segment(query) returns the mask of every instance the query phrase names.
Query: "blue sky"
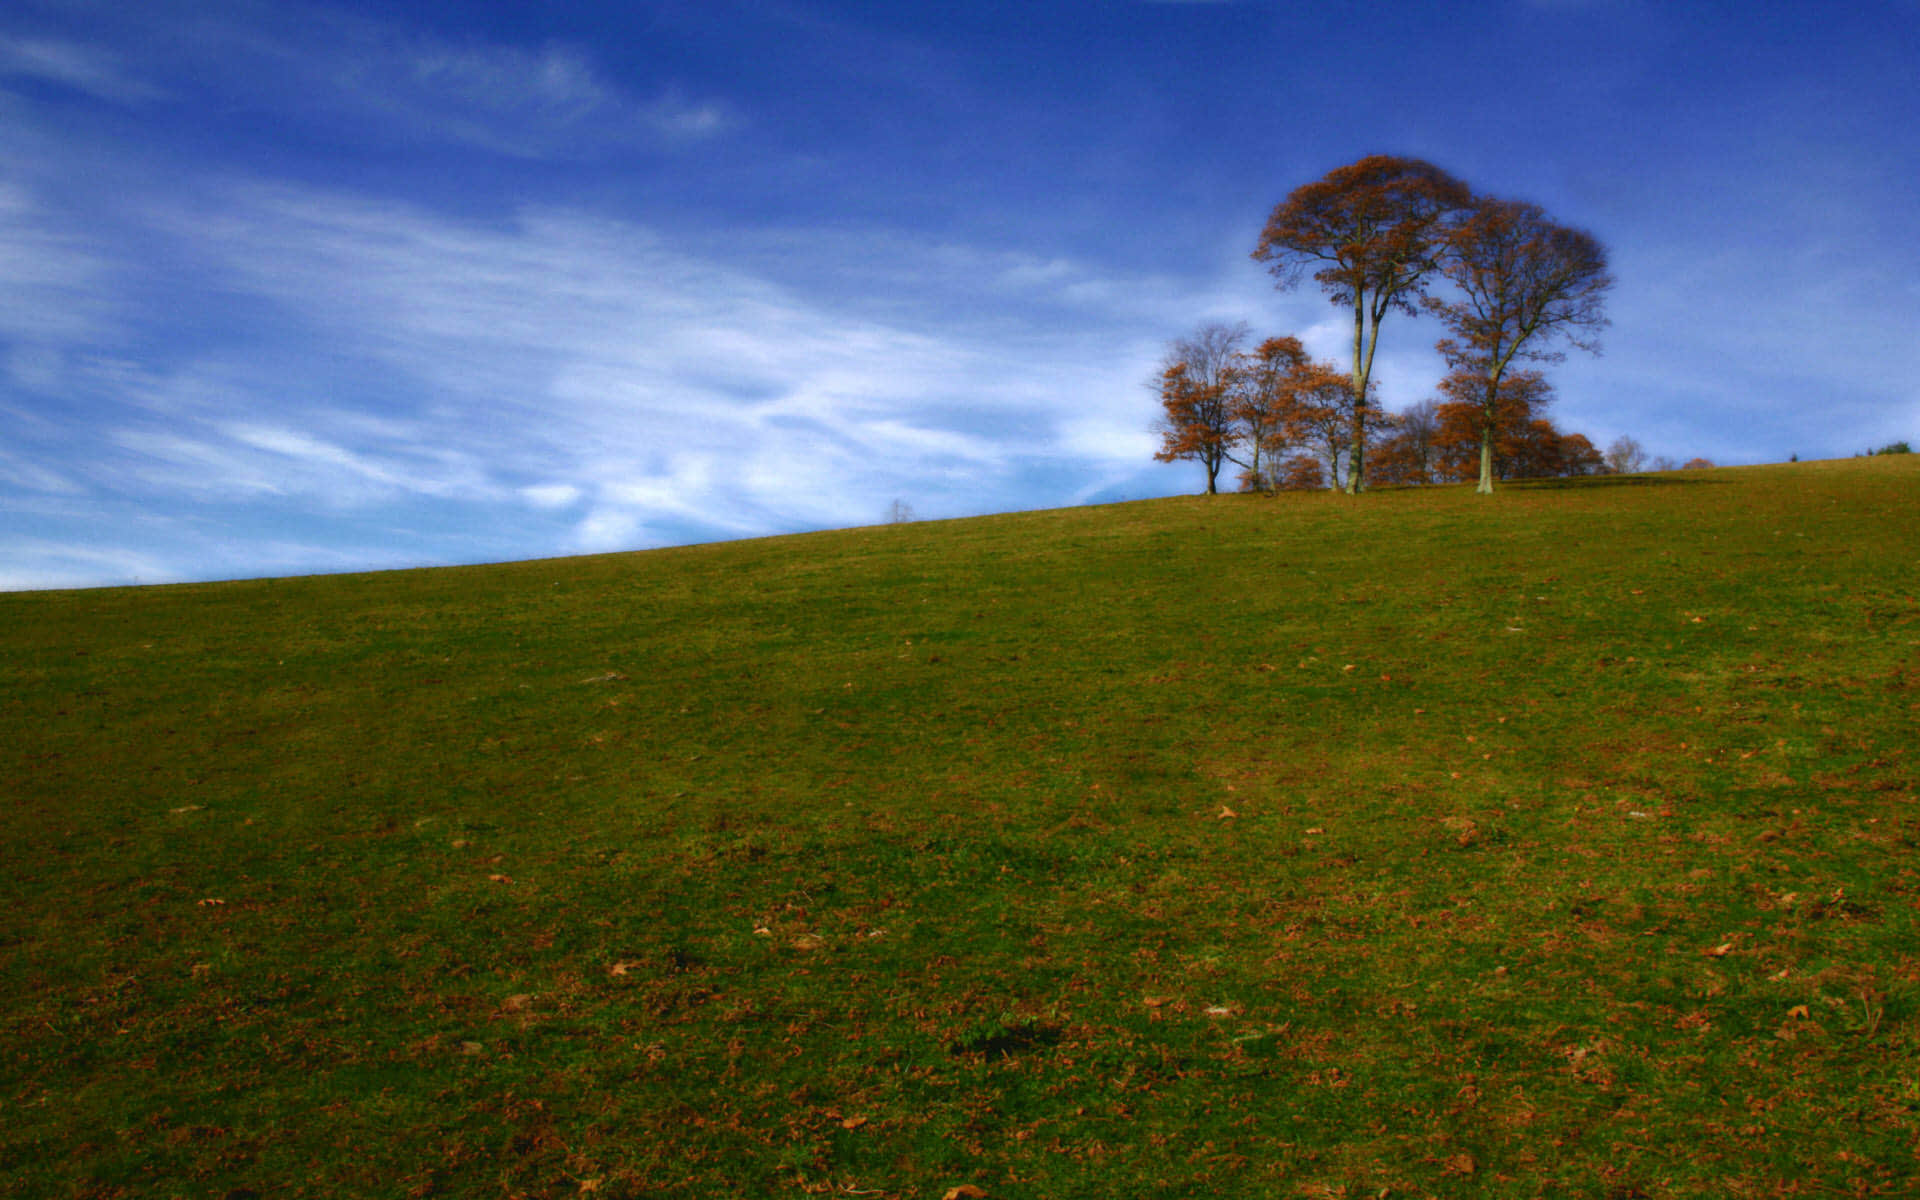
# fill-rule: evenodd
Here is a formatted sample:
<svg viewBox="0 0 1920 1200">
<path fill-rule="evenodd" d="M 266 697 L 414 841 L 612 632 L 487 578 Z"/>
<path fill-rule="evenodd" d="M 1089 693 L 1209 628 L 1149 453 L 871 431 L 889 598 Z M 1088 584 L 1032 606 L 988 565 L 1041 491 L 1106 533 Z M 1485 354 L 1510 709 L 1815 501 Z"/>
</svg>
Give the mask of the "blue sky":
<svg viewBox="0 0 1920 1200">
<path fill-rule="evenodd" d="M 1740 463 L 1837 456 L 1920 434 L 1920 74 L 1917 0 L 1760 4 L 1561 0 L 1303 5 L 1259 2 L 902 3 L 817 0 L 458 4 L 15 1 L 0 14 L 0 589 L 172 581 L 544 557 L 878 522 L 897 498 L 925 519 L 1196 491 L 1197 467 L 1152 464 L 1153 366 L 1167 341 L 1212 318 L 1300 336 L 1323 358 L 1346 354 L 1342 315 L 1311 289 L 1281 295 L 1250 253 L 1267 212 L 1294 187 L 1369 152 L 1423 156 L 1486 192 L 1534 201 L 1610 245 L 1617 279 L 1604 355 L 1555 367 L 1558 423 L 1603 443 L 1627 433 L 1658 454 Z M 1376 373 L 1389 408 L 1426 399 L 1441 373 L 1431 318 L 1388 323 Z"/>
</svg>

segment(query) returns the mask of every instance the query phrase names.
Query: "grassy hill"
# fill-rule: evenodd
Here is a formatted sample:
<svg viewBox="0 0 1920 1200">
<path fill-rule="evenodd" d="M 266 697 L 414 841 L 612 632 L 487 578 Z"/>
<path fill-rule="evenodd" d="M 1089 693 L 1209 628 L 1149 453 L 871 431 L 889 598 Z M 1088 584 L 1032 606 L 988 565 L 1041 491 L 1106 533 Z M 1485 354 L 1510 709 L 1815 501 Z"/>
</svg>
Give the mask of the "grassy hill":
<svg viewBox="0 0 1920 1200">
<path fill-rule="evenodd" d="M 1907 456 L 1510 487 L 1488 500 L 1465 489 L 1148 502 L 505 566 L 0 598 L 0 1193 L 53 1196 L 939 1196 L 967 1184 L 990 1196 L 1730 1196 L 1899 1194 L 1920 1171 L 1920 762 L 1920 461 Z"/>
</svg>

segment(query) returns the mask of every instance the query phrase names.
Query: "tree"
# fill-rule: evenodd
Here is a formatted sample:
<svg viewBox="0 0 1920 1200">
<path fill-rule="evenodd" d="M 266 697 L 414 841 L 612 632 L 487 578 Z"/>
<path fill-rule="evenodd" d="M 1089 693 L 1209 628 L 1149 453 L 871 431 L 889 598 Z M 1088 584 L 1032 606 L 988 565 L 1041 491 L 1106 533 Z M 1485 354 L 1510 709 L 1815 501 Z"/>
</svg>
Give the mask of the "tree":
<svg viewBox="0 0 1920 1200">
<path fill-rule="evenodd" d="M 1300 453 L 1289 456 L 1278 465 L 1275 474 L 1275 485 L 1278 490 L 1319 490 L 1326 486 L 1321 464 L 1312 454 Z"/>
<path fill-rule="evenodd" d="M 1682 469 L 1688 470 L 1709 469 L 1714 468 L 1714 462 L 1704 457 L 1695 457 L 1684 462 Z"/>
<path fill-rule="evenodd" d="M 1562 456 L 1565 464 L 1564 474 L 1570 476 L 1591 476 L 1605 473 L 1606 465 L 1603 456 L 1587 437 L 1576 432 L 1564 435 Z"/>
<path fill-rule="evenodd" d="M 1163 412 L 1156 429 L 1162 436 L 1162 446 L 1155 459 L 1167 462 L 1190 459 L 1201 462 L 1207 473 L 1207 495 L 1217 494 L 1217 479 L 1228 458 L 1236 433 L 1232 410 L 1232 396 L 1241 345 L 1250 334 L 1245 323 L 1202 325 L 1192 336 L 1173 341 L 1165 357 L 1157 381 Z"/>
<path fill-rule="evenodd" d="M 1491 428 L 1485 395 L 1486 379 L 1472 367 L 1457 367 L 1441 380 L 1438 414 L 1442 430 L 1436 435 L 1436 451 L 1443 477 L 1454 482 L 1488 477 L 1502 479 L 1554 475 L 1551 448 L 1560 436 L 1548 423 L 1543 431 L 1534 427 L 1554 397 L 1549 381 L 1538 371 L 1514 371 L 1506 378 L 1498 403 L 1493 406 Z"/>
<path fill-rule="evenodd" d="M 1289 424 L 1293 442 L 1310 447 L 1324 459 L 1329 488 L 1342 489 L 1342 463 L 1346 465 L 1345 490 L 1353 492 L 1353 476 L 1358 460 L 1355 446 L 1389 423 L 1390 417 L 1376 406 L 1357 403 L 1348 377 L 1329 364 L 1308 362 L 1302 366 L 1293 379 L 1293 409 Z"/>
<path fill-rule="evenodd" d="M 1242 355 L 1231 389 L 1230 417 L 1239 436 L 1230 443 L 1229 457 L 1242 468 L 1242 483 L 1248 490 L 1272 490 L 1275 472 L 1272 465 L 1297 437 L 1294 418 L 1297 402 L 1295 394 L 1299 374 L 1308 362 L 1303 346 L 1295 336 L 1265 338 L 1250 355 Z"/>
<path fill-rule="evenodd" d="M 1435 481 L 1436 448 L 1435 441 L 1440 429 L 1437 400 L 1429 399 L 1413 405 L 1395 416 L 1389 432 L 1372 451 L 1370 473 L 1375 482 L 1404 485 L 1425 485 Z"/>
<path fill-rule="evenodd" d="M 1449 222 L 1471 202 L 1468 187 L 1438 168 L 1419 159 L 1374 155 L 1333 171 L 1318 181 L 1298 187 L 1272 212 L 1252 256 L 1268 264 L 1282 290 L 1293 287 L 1308 268 L 1334 305 L 1352 308 L 1354 326 L 1350 390 L 1354 398 L 1346 491 L 1357 492 L 1365 487 L 1366 420 L 1372 368 L 1382 320 L 1394 309 L 1415 316 L 1427 281 L 1437 267 Z"/>
<path fill-rule="evenodd" d="M 1562 343 L 1598 353 L 1597 335 L 1608 323 L 1604 314 L 1605 294 L 1613 284 L 1604 247 L 1591 234 L 1554 223 L 1537 205 L 1483 197 L 1449 230 L 1440 268 L 1455 290 L 1453 299 L 1428 297 L 1425 302 L 1455 334 L 1437 347 L 1455 372 L 1476 378 L 1472 399 L 1481 409 L 1479 493 L 1493 492 L 1495 440 L 1502 423 L 1503 383 L 1516 360 L 1557 361 L 1565 356 L 1557 347 Z"/>
<path fill-rule="evenodd" d="M 1644 469 L 1646 457 L 1643 447 L 1630 436 L 1622 435 L 1609 445 L 1604 456 L 1607 469 L 1612 473 L 1619 474 L 1637 473 Z"/>
<path fill-rule="evenodd" d="M 1528 410 L 1509 409 L 1496 437 L 1494 463 L 1495 477 L 1501 480 L 1592 475 L 1604 471 L 1603 459 L 1587 438 L 1579 433 L 1563 434 L 1545 417 L 1530 414 L 1545 404 L 1543 397 Z M 1438 429 L 1434 438 L 1434 476 L 1440 482 L 1466 482 L 1478 478 L 1482 437 L 1480 405 L 1473 402 L 1449 401 L 1438 405 Z M 1544 378 L 1528 371 L 1520 377 L 1530 376 L 1544 387 Z"/>
<path fill-rule="evenodd" d="M 1549 419 L 1537 417 L 1528 420 L 1502 445 L 1503 457 L 1500 479 L 1535 479 L 1559 477 L 1569 474 L 1566 439 Z"/>
</svg>

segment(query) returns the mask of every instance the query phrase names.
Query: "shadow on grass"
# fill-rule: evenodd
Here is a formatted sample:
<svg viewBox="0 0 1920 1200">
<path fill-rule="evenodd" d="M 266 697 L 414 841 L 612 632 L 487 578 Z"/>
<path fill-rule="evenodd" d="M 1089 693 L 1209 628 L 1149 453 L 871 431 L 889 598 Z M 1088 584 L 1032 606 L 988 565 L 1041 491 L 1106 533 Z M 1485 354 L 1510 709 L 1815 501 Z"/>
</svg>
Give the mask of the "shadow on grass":
<svg viewBox="0 0 1920 1200">
<path fill-rule="evenodd" d="M 1731 481 L 1679 476 L 1663 472 L 1654 474 L 1589 476 L 1503 481 L 1497 484 L 1497 488 L 1508 488 L 1538 490 L 1552 490 L 1580 488 L 1643 486 L 1682 486 L 1723 485 Z"/>
<path fill-rule="evenodd" d="M 1517 490 L 1554 490 L 1648 486 L 1657 487 L 1671 486 L 1726 485 L 1733 480 L 1690 477 L 1677 477 L 1678 473 L 1661 472 L 1630 475 L 1605 475 L 1496 480 L 1496 491 Z M 1400 483 L 1368 485 L 1368 492 L 1400 492 L 1453 489 L 1470 491 L 1474 486 L 1474 480 L 1420 484 Z"/>
</svg>

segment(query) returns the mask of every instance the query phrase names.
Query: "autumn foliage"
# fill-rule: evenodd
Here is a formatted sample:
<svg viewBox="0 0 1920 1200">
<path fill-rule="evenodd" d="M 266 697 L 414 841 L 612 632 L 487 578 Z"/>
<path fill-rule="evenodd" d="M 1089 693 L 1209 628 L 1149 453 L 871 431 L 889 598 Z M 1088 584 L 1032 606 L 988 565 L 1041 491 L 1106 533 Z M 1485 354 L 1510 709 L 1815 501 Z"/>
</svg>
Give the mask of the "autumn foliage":
<svg viewBox="0 0 1920 1200">
<path fill-rule="evenodd" d="M 1436 347 L 1454 371 L 1447 378 L 1460 401 L 1478 406 L 1480 492 L 1492 491 L 1497 444 L 1504 429 L 1533 403 L 1526 397 L 1507 393 L 1545 386 L 1537 373 L 1515 371 L 1517 361 L 1558 361 L 1561 343 L 1597 352 L 1596 334 L 1605 327 L 1604 298 L 1612 283 L 1604 247 L 1589 234 L 1554 223 L 1537 205 L 1483 197 L 1445 234 L 1441 268 L 1452 287 L 1452 297 L 1428 297 L 1425 302 L 1454 333 Z"/>
<path fill-rule="evenodd" d="M 1175 361 L 1161 373 L 1163 461 L 1196 460 L 1208 469 L 1210 493 L 1228 466 L 1239 467 L 1235 481 L 1243 491 L 1338 489 L 1351 480 L 1352 434 L 1357 414 L 1373 451 L 1370 474 L 1376 485 L 1396 486 L 1472 482 L 1487 468 L 1493 479 L 1505 480 L 1602 474 L 1609 469 L 1607 461 L 1583 434 L 1561 432 L 1545 414 L 1554 393 L 1542 372 L 1510 371 L 1492 408 L 1496 418 L 1489 436 L 1484 378 L 1470 369 L 1456 369 L 1443 379 L 1437 395 L 1396 415 L 1375 404 L 1356 406 L 1347 375 L 1329 363 L 1310 359 L 1295 337 L 1266 338 L 1253 352 L 1231 351 L 1209 378 L 1198 368 Z"/>
<path fill-rule="evenodd" d="M 1207 472 L 1207 494 L 1214 494 L 1232 431 L 1226 415 L 1224 390 L 1217 384 L 1201 383 L 1185 367 L 1177 364 L 1164 367 L 1160 377 L 1160 391 L 1164 412 L 1161 447 L 1154 457 L 1161 461 L 1194 460 L 1200 462 Z"/>
<path fill-rule="evenodd" d="M 1165 358 L 1157 383 L 1163 410 L 1158 428 L 1163 442 L 1155 457 L 1161 461 L 1197 460 L 1206 470 L 1208 495 L 1216 493 L 1218 478 L 1240 433 L 1236 414 L 1237 392 L 1241 387 L 1242 345 L 1248 335 L 1247 326 L 1214 324 L 1203 325 L 1190 337 L 1174 341 Z"/>
<path fill-rule="evenodd" d="M 1407 485 L 1472 482 L 1481 476 L 1485 408 L 1478 393 L 1479 379 L 1457 371 L 1443 380 L 1439 395 L 1393 418 L 1375 449 L 1373 476 L 1378 484 Z M 1505 480 L 1605 474 L 1606 461 L 1585 435 L 1561 431 L 1543 412 L 1551 398 L 1551 387 L 1538 372 L 1520 372 L 1509 377 L 1507 392 L 1492 439 L 1491 469 L 1494 479 Z"/>
<path fill-rule="evenodd" d="M 1536 205 L 1477 194 L 1440 168 L 1417 159 L 1374 154 L 1296 189 L 1272 212 L 1254 251 L 1287 290 L 1309 274 L 1331 301 L 1352 313 L 1351 367 L 1313 361 L 1295 336 L 1270 337 L 1246 353 L 1247 326 L 1209 325 L 1173 345 L 1159 378 L 1163 462 L 1189 458 L 1204 464 L 1210 494 L 1227 464 L 1237 465 L 1239 486 L 1260 491 L 1325 485 L 1356 493 L 1372 483 L 1415 485 L 1477 479 L 1482 493 L 1491 491 L 1495 480 L 1600 473 L 1610 465 L 1585 436 L 1560 432 L 1543 412 L 1553 392 L 1543 373 L 1520 364 L 1558 361 L 1567 346 L 1595 351 L 1611 283 L 1606 250 L 1591 234 L 1556 223 Z M 1450 369 L 1436 396 L 1394 414 L 1380 407 L 1372 372 L 1382 323 L 1394 311 L 1410 317 L 1425 311 L 1439 317 L 1450 333 L 1435 346 Z"/>
<path fill-rule="evenodd" d="M 1207 469 L 1209 494 L 1216 492 L 1219 475 L 1229 463 L 1240 468 L 1237 481 L 1242 490 L 1268 490 L 1340 485 L 1352 459 L 1355 427 L 1374 435 L 1391 426 L 1392 418 L 1374 405 L 1356 405 L 1349 377 L 1333 365 L 1310 359 L 1297 337 L 1268 337 L 1250 352 L 1238 349 L 1245 339 L 1243 327 L 1203 326 L 1194 336 L 1176 342 L 1159 377 L 1162 446 L 1156 457 L 1162 461 L 1195 460 Z"/>
<path fill-rule="evenodd" d="M 1365 485 L 1365 451 L 1371 376 L 1381 325 L 1389 312 L 1418 313 L 1428 282 L 1440 266 L 1450 223 L 1472 200 L 1468 187 L 1431 163 L 1409 158 L 1373 154 L 1293 191 L 1271 214 L 1252 255 L 1268 264 L 1282 289 L 1293 287 L 1308 270 L 1333 304 L 1351 309 L 1353 325 L 1350 395 L 1354 397 L 1348 441 L 1351 461 L 1347 491 L 1360 491 Z"/>
<path fill-rule="evenodd" d="M 1483 469 L 1499 480 L 1602 474 L 1604 461 L 1585 435 L 1561 433 L 1543 413 L 1552 398 L 1552 387 L 1538 371 L 1511 372 L 1493 408 L 1495 419 L 1489 427 L 1485 379 L 1469 370 L 1456 370 L 1441 381 L 1442 402 L 1437 406 L 1436 481 L 1465 482 L 1482 478 Z"/>
</svg>

